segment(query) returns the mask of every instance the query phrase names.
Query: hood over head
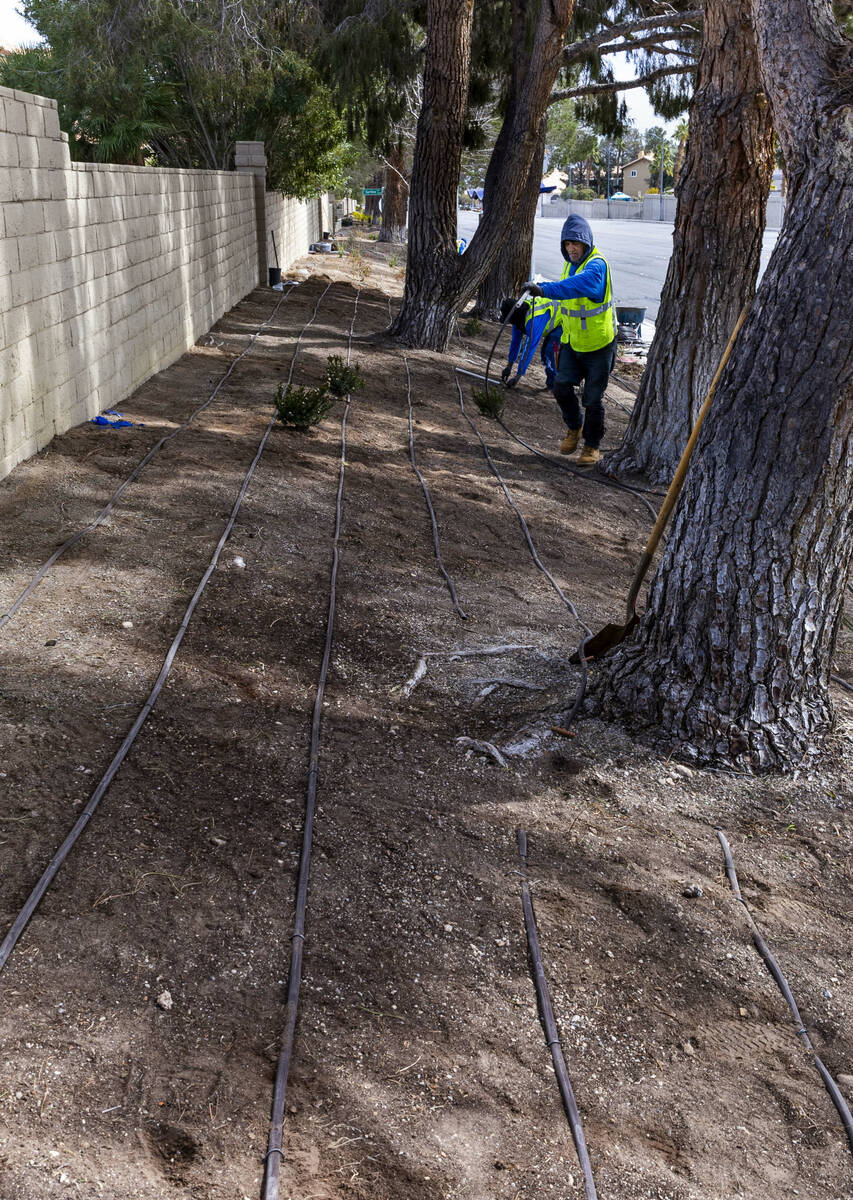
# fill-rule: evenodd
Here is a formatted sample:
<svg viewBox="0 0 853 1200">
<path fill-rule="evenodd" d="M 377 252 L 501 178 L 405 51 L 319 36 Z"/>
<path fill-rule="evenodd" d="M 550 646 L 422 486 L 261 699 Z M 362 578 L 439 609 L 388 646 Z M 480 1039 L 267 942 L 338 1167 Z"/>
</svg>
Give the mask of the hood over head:
<svg viewBox="0 0 853 1200">
<path fill-rule="evenodd" d="M 588 247 L 587 254 L 591 251 L 594 245 L 594 238 L 588 222 L 579 215 L 573 214 L 568 216 L 563 226 L 560 239 L 562 256 L 569 261 L 562 244 L 568 240 L 581 242 Z"/>
</svg>

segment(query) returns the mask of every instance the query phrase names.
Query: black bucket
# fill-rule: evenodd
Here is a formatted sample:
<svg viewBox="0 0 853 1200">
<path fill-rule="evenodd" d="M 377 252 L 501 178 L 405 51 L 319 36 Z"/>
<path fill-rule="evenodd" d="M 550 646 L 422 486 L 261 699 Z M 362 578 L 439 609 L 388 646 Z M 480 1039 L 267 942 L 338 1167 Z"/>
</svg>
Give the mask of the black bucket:
<svg viewBox="0 0 853 1200">
<path fill-rule="evenodd" d="M 281 267 L 269 267 L 269 286 L 272 287 L 281 283 L 282 278 Z"/>
</svg>

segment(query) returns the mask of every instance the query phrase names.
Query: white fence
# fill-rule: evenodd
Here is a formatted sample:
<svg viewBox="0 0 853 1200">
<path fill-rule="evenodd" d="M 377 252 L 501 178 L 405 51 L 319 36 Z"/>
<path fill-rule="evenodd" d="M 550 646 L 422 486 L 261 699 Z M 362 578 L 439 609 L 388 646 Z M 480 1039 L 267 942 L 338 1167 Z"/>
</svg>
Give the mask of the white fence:
<svg viewBox="0 0 853 1200">
<path fill-rule="evenodd" d="M 651 195 L 639 201 L 615 200 L 569 201 L 561 199 L 544 200 L 540 207 L 540 215 L 564 220 L 571 212 L 589 219 L 611 219 L 674 222 L 677 203 L 676 197 Z M 780 229 L 784 218 L 785 200 L 779 193 L 771 193 L 768 198 L 766 224 L 767 229 Z"/>
</svg>

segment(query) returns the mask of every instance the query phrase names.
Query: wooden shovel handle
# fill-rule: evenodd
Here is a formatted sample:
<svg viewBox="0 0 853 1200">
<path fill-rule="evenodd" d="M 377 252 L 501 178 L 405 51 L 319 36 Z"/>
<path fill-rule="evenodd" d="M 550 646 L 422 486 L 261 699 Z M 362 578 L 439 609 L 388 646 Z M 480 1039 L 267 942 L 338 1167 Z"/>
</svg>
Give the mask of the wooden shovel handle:
<svg viewBox="0 0 853 1200">
<path fill-rule="evenodd" d="M 727 345 L 698 414 L 693 428 L 645 548 L 637 567 L 628 597 L 627 610 L 629 619 L 633 615 L 639 590 L 684 483 L 691 457 L 702 425 L 709 409 L 719 380 L 731 354 L 737 336 L 745 320 L 749 305 L 743 308 L 733 329 Z"/>
</svg>

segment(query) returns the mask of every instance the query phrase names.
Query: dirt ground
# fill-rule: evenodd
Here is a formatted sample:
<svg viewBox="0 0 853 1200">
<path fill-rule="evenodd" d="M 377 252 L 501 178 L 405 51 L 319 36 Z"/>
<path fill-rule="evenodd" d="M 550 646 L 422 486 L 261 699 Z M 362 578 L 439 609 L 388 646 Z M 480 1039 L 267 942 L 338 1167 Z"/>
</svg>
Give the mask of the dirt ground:
<svg viewBox="0 0 853 1200">
<path fill-rule="evenodd" d="M 292 380 L 319 384 L 329 354 L 343 354 L 357 296 L 352 354 L 368 383 L 350 404 L 334 640 L 324 712 L 302 998 L 285 1124 L 281 1197 L 304 1200 L 577 1200 L 584 1187 L 537 1012 L 523 926 L 515 833 L 527 830 L 531 884 L 547 978 L 601 1200 L 851 1200 L 853 1158 L 838 1118 L 726 882 L 715 826 L 728 833 L 745 896 L 789 980 L 816 1048 L 853 1101 L 853 791 L 850 780 L 853 697 L 836 688 L 837 727 L 820 769 L 782 780 L 687 769 L 598 721 L 580 720 L 574 741 L 549 731 L 574 696 L 579 627 L 531 557 L 518 522 L 460 411 L 453 366 L 482 369 L 495 329 L 456 339 L 447 355 L 403 351 L 383 334 L 403 283 L 394 250 L 363 240 L 354 255 L 303 259 L 301 279 L 208 408 L 154 458 L 101 525 L 58 562 L 0 635 L 0 843 L 4 934 L 140 711 L 229 515 L 306 322 Z M 311 720 L 327 620 L 342 404 L 310 434 L 274 428 L 231 536 L 188 629 L 161 697 L 91 822 L 39 907 L 2 974 L 0 1112 L 1 1200 L 258 1197 L 284 1009 Z M 74 428 L 0 483 L 0 614 L 61 542 L 90 521 L 150 446 L 198 408 L 282 296 L 258 288 L 177 363 L 145 384 L 121 409 L 134 428 Z M 546 565 L 591 628 L 617 617 L 651 521 L 638 499 L 574 477 L 535 457 L 475 410 L 467 379 L 462 392 Z M 554 453 L 561 428 L 537 367 L 531 382 L 509 397 L 506 425 L 537 448 Z M 407 366 L 410 373 L 417 459 L 435 505 L 443 554 L 468 620 L 458 618 L 436 565 L 428 513 L 408 455 Z M 619 441 L 633 394 L 614 382 L 608 392 L 608 445 Z M 494 656 L 428 656 L 425 676 L 409 688 L 421 653 L 503 646 L 526 647 Z M 853 638 L 845 625 L 834 670 L 853 680 Z M 456 742 L 460 736 L 495 743 L 508 765 Z"/>
</svg>

